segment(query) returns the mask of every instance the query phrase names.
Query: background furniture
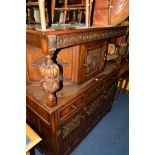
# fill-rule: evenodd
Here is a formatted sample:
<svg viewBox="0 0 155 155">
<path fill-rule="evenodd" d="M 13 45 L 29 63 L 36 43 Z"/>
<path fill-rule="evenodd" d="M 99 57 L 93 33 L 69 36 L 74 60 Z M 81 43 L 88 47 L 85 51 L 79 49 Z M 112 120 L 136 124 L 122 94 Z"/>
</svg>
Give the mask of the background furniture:
<svg viewBox="0 0 155 155">
<path fill-rule="evenodd" d="M 121 23 L 129 17 L 129 0 L 99 0 L 95 0 L 94 13 L 93 20 L 93 24 L 97 26 L 114 25 L 120 24 Z"/>
<path fill-rule="evenodd" d="M 56 1 L 54 0 L 52 6 L 52 23 L 54 23 L 55 11 L 57 10 L 61 11 L 62 15 L 63 13 L 63 18 L 61 22 L 63 23 L 74 22 L 74 23 L 77 22 L 81 23 L 85 21 L 83 20 L 82 22 L 82 14 L 84 13 L 86 12 L 84 12 L 86 7 L 85 2 L 86 4 L 85 0 L 79 0 L 81 1 L 75 0 L 60 0 Z"/>
</svg>

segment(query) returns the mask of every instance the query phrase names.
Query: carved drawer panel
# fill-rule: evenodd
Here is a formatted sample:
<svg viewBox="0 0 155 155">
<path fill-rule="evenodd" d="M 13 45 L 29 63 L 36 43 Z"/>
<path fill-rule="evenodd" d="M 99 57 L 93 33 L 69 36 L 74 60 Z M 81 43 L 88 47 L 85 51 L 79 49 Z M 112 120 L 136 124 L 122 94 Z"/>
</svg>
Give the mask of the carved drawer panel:
<svg viewBox="0 0 155 155">
<path fill-rule="evenodd" d="M 73 100 L 72 103 L 66 106 L 59 110 L 58 114 L 60 122 L 62 123 L 62 122 L 71 116 L 81 108 L 81 106 L 84 102 L 84 95 L 81 95 L 81 96 Z"/>
</svg>

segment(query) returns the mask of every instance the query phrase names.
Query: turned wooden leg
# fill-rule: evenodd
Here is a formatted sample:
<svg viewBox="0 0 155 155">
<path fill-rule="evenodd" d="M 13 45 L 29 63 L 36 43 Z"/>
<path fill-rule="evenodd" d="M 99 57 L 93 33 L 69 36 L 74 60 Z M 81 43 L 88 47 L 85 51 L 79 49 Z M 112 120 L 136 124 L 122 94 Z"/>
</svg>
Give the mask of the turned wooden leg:
<svg viewBox="0 0 155 155">
<path fill-rule="evenodd" d="M 59 69 L 58 65 L 53 62 L 52 60 L 53 54 L 49 55 L 48 54 L 45 58 L 45 63 L 42 63 L 42 64 L 39 69 L 40 69 L 41 76 L 41 80 L 40 82 L 43 89 L 46 93 L 46 102 L 49 107 L 52 107 L 56 105 L 57 104 L 56 102 L 56 98 L 55 93 L 59 88 Z"/>
</svg>

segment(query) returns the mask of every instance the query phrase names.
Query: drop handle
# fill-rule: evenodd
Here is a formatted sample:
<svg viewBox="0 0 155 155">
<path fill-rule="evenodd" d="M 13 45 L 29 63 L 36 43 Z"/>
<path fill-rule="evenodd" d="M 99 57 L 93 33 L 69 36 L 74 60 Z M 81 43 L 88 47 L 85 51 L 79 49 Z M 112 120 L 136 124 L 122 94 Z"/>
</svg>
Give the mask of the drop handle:
<svg viewBox="0 0 155 155">
<path fill-rule="evenodd" d="M 85 63 L 86 64 L 83 64 L 84 67 L 88 67 L 89 65 Z"/>
<path fill-rule="evenodd" d="M 100 92 L 100 89 L 96 88 L 95 90 L 98 92 Z"/>
<path fill-rule="evenodd" d="M 75 105 L 71 105 L 72 108 L 76 110 L 78 109 Z"/>
<path fill-rule="evenodd" d="M 99 81 L 99 78 L 94 78 L 95 81 Z"/>
<path fill-rule="evenodd" d="M 88 108 L 87 107 L 83 107 L 83 109 L 85 112 Z"/>
<path fill-rule="evenodd" d="M 85 117 L 82 115 L 81 116 L 81 117 L 84 121 Z"/>
<path fill-rule="evenodd" d="M 117 77 L 113 76 L 111 78 L 112 80 L 116 80 L 114 79 Z"/>
<path fill-rule="evenodd" d="M 90 113 L 88 110 L 86 113 L 89 117 Z"/>
</svg>

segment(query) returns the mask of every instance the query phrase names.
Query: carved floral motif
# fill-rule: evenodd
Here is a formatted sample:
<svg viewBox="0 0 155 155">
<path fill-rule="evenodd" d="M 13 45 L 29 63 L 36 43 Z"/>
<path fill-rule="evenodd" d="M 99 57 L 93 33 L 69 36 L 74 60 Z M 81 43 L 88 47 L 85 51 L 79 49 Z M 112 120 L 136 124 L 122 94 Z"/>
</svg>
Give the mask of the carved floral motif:
<svg viewBox="0 0 155 155">
<path fill-rule="evenodd" d="M 74 45 L 88 42 L 93 41 L 104 39 L 106 39 L 119 36 L 124 35 L 126 33 L 126 29 L 116 29 L 112 30 L 110 29 L 108 30 L 97 31 L 89 32 L 85 32 L 75 33 L 71 33 L 63 35 L 58 35 L 57 38 L 57 46 L 55 47 L 60 48 L 71 46 Z"/>
<path fill-rule="evenodd" d="M 59 68 L 57 64 L 53 63 L 52 59 L 52 55 L 47 55 L 47 56 L 42 58 L 37 64 L 33 64 L 33 68 L 34 66 L 35 68 L 40 70 L 41 78 L 40 82 L 41 86 L 46 93 L 46 104 L 50 107 L 52 107 L 56 105 L 56 98 L 55 93 L 59 88 Z"/>
<path fill-rule="evenodd" d="M 48 35 L 48 50 L 51 51 L 54 49 L 56 49 L 56 43 L 57 39 L 56 41 L 56 35 Z"/>
<path fill-rule="evenodd" d="M 56 105 L 56 98 L 54 92 L 58 90 L 59 88 L 59 68 L 57 64 L 53 63 L 53 61 L 51 59 L 51 55 L 47 55 L 46 58 L 45 63 L 42 64 L 39 69 L 40 69 L 41 76 L 41 80 L 40 82 L 43 89 L 46 93 L 47 97 L 46 98 L 46 102 L 49 107 L 54 107 L 52 106 Z"/>
<path fill-rule="evenodd" d="M 81 117 L 81 113 L 79 114 L 73 119 L 63 127 L 63 138 L 64 138 L 72 132 L 70 131 L 73 131 L 79 124 L 80 126 Z"/>
</svg>

